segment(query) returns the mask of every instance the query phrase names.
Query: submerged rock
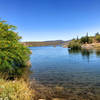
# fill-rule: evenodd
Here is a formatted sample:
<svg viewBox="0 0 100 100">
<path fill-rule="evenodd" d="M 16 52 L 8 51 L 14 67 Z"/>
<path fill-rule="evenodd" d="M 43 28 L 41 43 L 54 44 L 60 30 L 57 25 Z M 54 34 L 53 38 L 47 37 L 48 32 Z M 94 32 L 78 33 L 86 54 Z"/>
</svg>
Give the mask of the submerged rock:
<svg viewBox="0 0 100 100">
<path fill-rule="evenodd" d="M 54 98 L 51 100 L 65 100 L 67 99 L 61 98 Z"/>
</svg>

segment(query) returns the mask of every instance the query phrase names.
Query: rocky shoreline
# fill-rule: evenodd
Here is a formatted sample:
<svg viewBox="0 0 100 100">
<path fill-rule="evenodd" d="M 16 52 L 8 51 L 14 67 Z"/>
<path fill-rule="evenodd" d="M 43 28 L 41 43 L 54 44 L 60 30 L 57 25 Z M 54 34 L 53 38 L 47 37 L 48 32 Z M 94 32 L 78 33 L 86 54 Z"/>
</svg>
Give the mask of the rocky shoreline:
<svg viewBox="0 0 100 100">
<path fill-rule="evenodd" d="M 99 49 L 100 47 L 100 43 L 93 43 L 91 44 L 83 44 L 81 47 L 84 49 Z"/>
<path fill-rule="evenodd" d="M 80 47 L 83 49 L 100 49 L 100 43 L 95 43 L 87 44 L 88 43 L 84 44 Z M 68 44 L 64 44 L 63 46 L 64 48 L 68 48 Z"/>
</svg>

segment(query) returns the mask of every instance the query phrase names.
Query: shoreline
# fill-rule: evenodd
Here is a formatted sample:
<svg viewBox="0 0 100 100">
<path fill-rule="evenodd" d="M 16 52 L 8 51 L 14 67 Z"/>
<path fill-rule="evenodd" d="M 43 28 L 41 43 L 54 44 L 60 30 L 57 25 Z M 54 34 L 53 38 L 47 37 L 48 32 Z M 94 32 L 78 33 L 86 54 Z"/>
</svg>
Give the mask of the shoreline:
<svg viewBox="0 0 100 100">
<path fill-rule="evenodd" d="M 95 43 L 87 44 L 88 43 L 84 44 L 80 47 L 83 49 L 100 49 L 100 43 Z M 68 48 L 68 44 L 66 45 L 67 44 L 63 45 L 64 48 Z"/>
</svg>

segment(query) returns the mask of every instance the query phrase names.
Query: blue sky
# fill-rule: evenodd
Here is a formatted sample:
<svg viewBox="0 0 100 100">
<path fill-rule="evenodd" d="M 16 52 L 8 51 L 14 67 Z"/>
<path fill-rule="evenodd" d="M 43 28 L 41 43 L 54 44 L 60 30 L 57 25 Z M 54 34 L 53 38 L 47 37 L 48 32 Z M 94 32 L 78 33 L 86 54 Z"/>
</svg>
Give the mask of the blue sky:
<svg viewBox="0 0 100 100">
<path fill-rule="evenodd" d="M 93 33 L 100 32 L 100 0 L 0 0 L 0 17 L 3 19 L 8 21 L 10 25 L 11 24 L 12 24 L 18 27 L 17 31 L 19 32 L 19 36 L 20 34 L 23 38 L 22 41 L 38 41 L 57 40 L 69 40 L 75 37 L 80 36 L 78 37 L 84 36 L 88 31 L 90 36 L 95 34 Z"/>
</svg>

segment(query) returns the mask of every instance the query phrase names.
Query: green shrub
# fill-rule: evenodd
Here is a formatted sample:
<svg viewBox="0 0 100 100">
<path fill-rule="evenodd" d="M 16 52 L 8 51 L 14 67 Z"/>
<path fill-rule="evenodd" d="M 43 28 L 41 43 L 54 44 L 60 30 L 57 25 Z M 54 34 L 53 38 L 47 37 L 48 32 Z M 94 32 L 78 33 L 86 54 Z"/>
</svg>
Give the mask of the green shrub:
<svg viewBox="0 0 100 100">
<path fill-rule="evenodd" d="M 89 37 L 89 39 L 88 43 L 93 43 L 93 38 L 91 37 Z"/>
<path fill-rule="evenodd" d="M 87 43 L 92 43 L 93 41 L 94 40 L 90 37 L 87 36 L 83 37 L 80 39 L 80 42 L 84 44 Z"/>
<path fill-rule="evenodd" d="M 95 35 L 96 36 L 100 35 L 98 31 Z"/>
<path fill-rule="evenodd" d="M 96 35 L 96 39 L 99 43 L 100 41 L 100 35 Z"/>
<path fill-rule="evenodd" d="M 80 40 L 81 43 L 88 43 L 88 37 L 86 36 L 87 37 L 82 37 Z"/>
<path fill-rule="evenodd" d="M 71 41 L 68 46 L 68 48 L 75 49 L 76 50 L 81 49 L 81 44 L 78 42 L 74 40 L 75 41 Z"/>
<path fill-rule="evenodd" d="M 0 20 L 0 72 L 6 73 L 14 75 L 20 75 L 24 72 L 23 71 L 22 69 L 27 66 L 27 62 L 29 59 L 30 54 L 30 50 L 25 46 L 18 41 L 22 38 L 21 37 L 17 35 L 19 34 L 14 31 L 16 28 L 15 26 L 7 24 L 7 22 L 3 21 Z"/>
</svg>

